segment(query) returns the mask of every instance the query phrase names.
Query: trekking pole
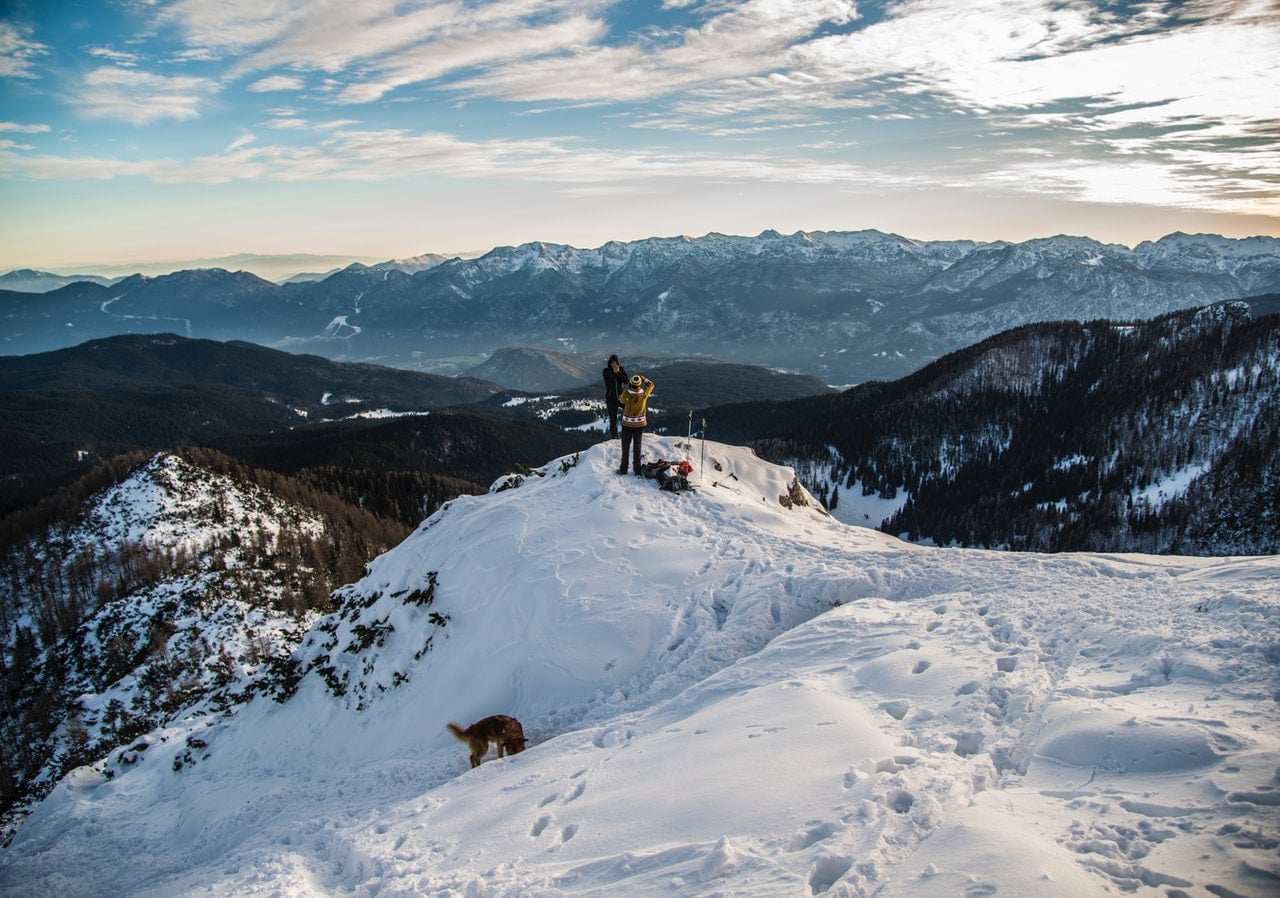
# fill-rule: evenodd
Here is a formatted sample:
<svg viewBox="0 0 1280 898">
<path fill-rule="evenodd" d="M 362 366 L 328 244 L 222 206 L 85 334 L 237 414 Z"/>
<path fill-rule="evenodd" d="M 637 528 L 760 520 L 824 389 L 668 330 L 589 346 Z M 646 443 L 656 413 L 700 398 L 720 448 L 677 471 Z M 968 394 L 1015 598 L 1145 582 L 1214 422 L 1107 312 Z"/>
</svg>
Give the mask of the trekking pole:
<svg viewBox="0 0 1280 898">
<path fill-rule="evenodd" d="M 684 461 L 689 461 L 691 446 L 692 420 L 692 409 L 690 409 L 688 413 L 688 428 L 685 449 Z"/>
<path fill-rule="evenodd" d="M 707 425 L 704 417 L 701 421 L 701 434 L 702 438 L 700 464 L 699 469 L 699 477 L 701 478 L 705 469 L 705 447 L 706 429 Z"/>
</svg>

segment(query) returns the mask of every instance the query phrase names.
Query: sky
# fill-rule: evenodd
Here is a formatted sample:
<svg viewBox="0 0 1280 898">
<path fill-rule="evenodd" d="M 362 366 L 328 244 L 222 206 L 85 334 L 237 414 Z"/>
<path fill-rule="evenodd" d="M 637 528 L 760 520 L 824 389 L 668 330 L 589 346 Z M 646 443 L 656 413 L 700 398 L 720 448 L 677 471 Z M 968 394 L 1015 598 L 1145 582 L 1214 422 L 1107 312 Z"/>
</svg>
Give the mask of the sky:
<svg viewBox="0 0 1280 898">
<path fill-rule="evenodd" d="M 814 505 L 780 505 L 796 473 L 724 443 L 693 447 L 695 494 L 661 493 L 653 480 L 616 475 L 616 442 L 547 464 L 514 488 L 455 499 L 339 593 L 344 609 L 316 622 L 294 656 L 310 669 L 287 702 L 260 695 L 228 715 L 199 706 L 66 776 L 0 851 L 0 893 L 27 897 L 316 898 L 399 896 L 430 898 L 711 898 L 715 896 L 865 898 L 984 896 L 1192 898 L 1273 894 L 1280 867 L 1278 622 L 1280 557 L 1220 558 L 1073 553 L 1046 555 L 922 547 L 830 519 Z M 264 506 L 239 485 L 151 475 L 154 464 L 105 497 L 86 518 L 122 538 L 198 539 L 218 495 L 234 520 Z M 100 609 L 101 616 L 130 616 L 149 603 L 177 629 L 238 650 L 236 610 L 179 581 Z M 467 749 L 444 730 L 500 712 L 519 718 L 530 746 L 470 770 Z M 90 728 L 138 682 L 131 676 L 81 701 Z M 649 457 L 682 458 L 682 440 L 645 437 Z M 254 661 L 233 663 L 228 676 L 241 677 Z"/>
<path fill-rule="evenodd" d="M 51 270 L 236 254 L 330 254 L 375 260 L 431 253 L 469 253 L 534 240 L 586 247 L 653 236 L 876 229 L 918 239 L 1022 240 L 1065 233 L 1130 245 L 1180 230 L 1239 236 L 1280 234 L 1280 5 L 1273 0 L 1098 2 L 1077 0 L 905 0 L 890 3 L 808 0 L 1 0 L 0 13 L 0 270 L 31 266 Z"/>
</svg>

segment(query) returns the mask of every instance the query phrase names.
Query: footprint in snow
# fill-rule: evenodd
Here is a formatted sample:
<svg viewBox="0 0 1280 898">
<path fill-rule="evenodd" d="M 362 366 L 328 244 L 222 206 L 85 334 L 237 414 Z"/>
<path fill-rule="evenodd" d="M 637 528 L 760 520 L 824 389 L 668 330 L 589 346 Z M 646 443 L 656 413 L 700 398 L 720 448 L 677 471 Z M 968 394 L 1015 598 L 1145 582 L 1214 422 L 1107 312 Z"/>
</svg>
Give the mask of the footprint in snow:
<svg viewBox="0 0 1280 898">
<path fill-rule="evenodd" d="M 841 831 L 842 827 L 837 823 L 825 821 L 814 821 L 806 825 L 805 830 L 794 837 L 787 849 L 792 852 L 803 851 L 822 841 L 827 840 Z"/>
<path fill-rule="evenodd" d="M 915 796 L 905 790 L 895 790 L 885 796 L 885 802 L 893 811 L 900 814 L 904 814 L 910 811 L 915 802 Z"/>
<path fill-rule="evenodd" d="M 881 703 L 880 708 L 897 720 L 903 720 L 910 708 L 910 703 L 905 700 L 889 700 Z"/>
<path fill-rule="evenodd" d="M 835 885 L 853 867 L 853 859 L 848 857 L 825 857 L 818 860 L 813 867 L 809 876 L 809 883 L 811 894 L 815 896 L 825 893 Z"/>
</svg>

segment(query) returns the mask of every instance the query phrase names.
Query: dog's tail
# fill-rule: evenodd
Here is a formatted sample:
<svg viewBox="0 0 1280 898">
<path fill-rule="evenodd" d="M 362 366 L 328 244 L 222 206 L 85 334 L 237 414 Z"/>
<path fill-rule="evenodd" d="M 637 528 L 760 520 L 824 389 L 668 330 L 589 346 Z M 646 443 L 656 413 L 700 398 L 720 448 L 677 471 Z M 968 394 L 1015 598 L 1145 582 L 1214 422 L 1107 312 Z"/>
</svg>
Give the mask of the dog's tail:
<svg viewBox="0 0 1280 898">
<path fill-rule="evenodd" d="M 464 729 L 455 722 L 448 722 L 445 728 L 460 741 L 465 743 L 469 742 L 468 738 Z"/>
</svg>

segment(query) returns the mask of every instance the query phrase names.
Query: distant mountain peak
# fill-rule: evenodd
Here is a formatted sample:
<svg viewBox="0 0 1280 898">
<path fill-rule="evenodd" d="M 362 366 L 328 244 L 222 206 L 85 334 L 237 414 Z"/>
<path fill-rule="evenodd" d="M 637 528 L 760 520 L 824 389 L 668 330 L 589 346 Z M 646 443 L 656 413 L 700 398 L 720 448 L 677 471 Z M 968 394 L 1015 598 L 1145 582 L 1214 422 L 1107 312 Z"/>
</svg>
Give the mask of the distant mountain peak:
<svg viewBox="0 0 1280 898">
<path fill-rule="evenodd" d="M 0 276 L 0 289 L 23 293 L 47 293 L 75 283 L 87 282 L 104 286 L 112 283 L 113 279 L 95 275 L 61 275 L 34 269 L 24 268 L 14 270 Z"/>
<path fill-rule="evenodd" d="M 942 355 L 1015 325 L 1040 321 L 1148 318 L 1178 309 L 1280 292 L 1280 239 L 1174 234 L 1132 249 L 1079 236 L 1060 235 L 1021 242 L 919 241 L 879 231 L 797 231 L 787 236 L 768 228 L 753 236 L 654 237 L 584 249 L 542 240 L 495 248 L 479 258 L 348 267 L 322 280 L 278 286 L 246 274 L 197 275 L 187 272 L 150 282 L 127 281 L 111 302 L 71 284 L 49 306 L 16 308 L 4 342 L 10 352 L 30 352 L 136 328 L 150 320 L 189 336 L 248 340 L 407 367 L 456 370 L 509 344 L 575 345 L 597 349 L 627 348 L 645 354 L 709 354 L 735 362 L 800 370 L 836 384 L 900 377 Z"/>
</svg>

